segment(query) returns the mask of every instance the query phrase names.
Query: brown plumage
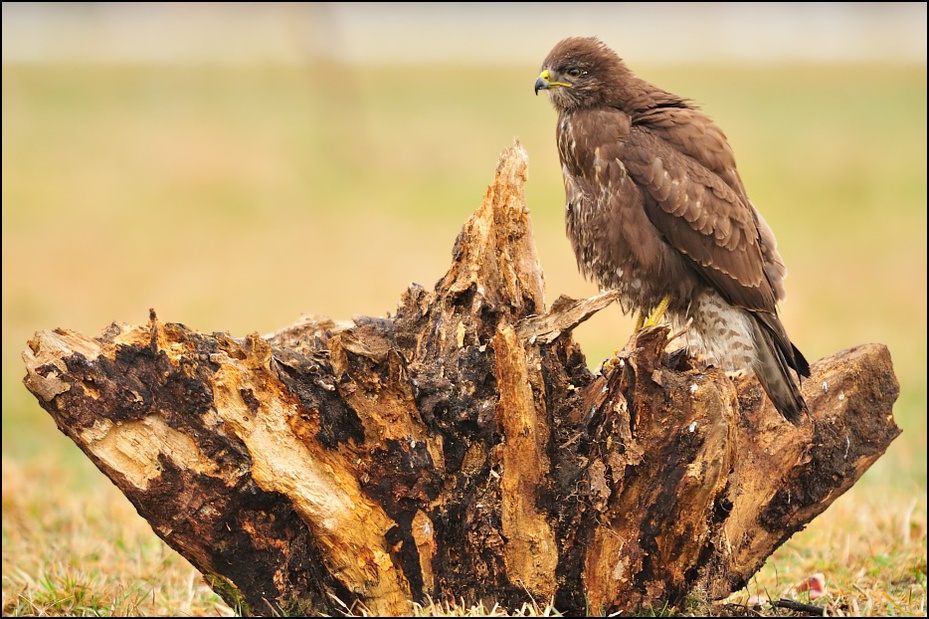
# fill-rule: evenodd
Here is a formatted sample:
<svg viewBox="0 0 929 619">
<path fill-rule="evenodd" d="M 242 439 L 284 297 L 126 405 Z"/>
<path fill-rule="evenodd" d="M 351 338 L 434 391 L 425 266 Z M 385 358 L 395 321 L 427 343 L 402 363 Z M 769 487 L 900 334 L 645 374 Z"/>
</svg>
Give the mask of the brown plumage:
<svg viewBox="0 0 929 619">
<path fill-rule="evenodd" d="M 750 202 L 736 168 L 733 152 L 723 132 L 685 98 L 669 93 L 635 76 L 615 53 L 596 38 L 569 38 L 557 43 L 545 60 L 534 91 L 547 90 L 558 115 L 556 135 L 565 185 L 567 231 L 582 273 L 606 289 L 618 289 L 624 310 L 650 314 L 666 301 L 666 316 L 677 328 L 689 325 L 684 335 L 690 353 L 728 372 L 753 370 L 778 411 L 795 425 L 801 422 L 806 406 L 791 370 L 809 377 L 809 364 L 789 339 L 777 313 L 777 302 L 783 298 L 786 269 L 771 229 Z"/>
</svg>

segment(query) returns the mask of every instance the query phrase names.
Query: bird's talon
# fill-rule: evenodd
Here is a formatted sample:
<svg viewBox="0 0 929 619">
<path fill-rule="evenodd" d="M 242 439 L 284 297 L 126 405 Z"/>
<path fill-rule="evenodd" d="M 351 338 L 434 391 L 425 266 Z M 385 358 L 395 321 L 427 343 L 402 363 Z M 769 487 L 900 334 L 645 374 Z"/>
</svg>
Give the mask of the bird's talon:
<svg viewBox="0 0 929 619">
<path fill-rule="evenodd" d="M 604 361 L 602 365 L 602 373 L 606 375 L 610 374 L 617 367 L 621 366 L 622 362 L 618 355 L 619 355 L 620 349 L 615 349 L 612 357 Z"/>
</svg>

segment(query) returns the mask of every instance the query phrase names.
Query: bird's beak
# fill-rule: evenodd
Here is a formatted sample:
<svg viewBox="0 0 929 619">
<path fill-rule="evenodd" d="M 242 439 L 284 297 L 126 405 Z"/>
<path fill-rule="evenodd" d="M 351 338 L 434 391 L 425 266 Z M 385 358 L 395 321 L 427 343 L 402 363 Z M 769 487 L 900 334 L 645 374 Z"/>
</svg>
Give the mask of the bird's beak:
<svg viewBox="0 0 929 619">
<path fill-rule="evenodd" d="M 547 69 L 542 71 L 542 72 L 536 80 L 534 86 L 535 94 L 538 95 L 539 90 L 545 90 L 549 89 L 550 85 L 550 73 Z"/>
<path fill-rule="evenodd" d="M 540 90 L 546 90 L 557 87 L 565 87 L 569 88 L 573 85 L 567 82 L 555 81 L 551 79 L 551 74 L 549 70 L 545 69 L 541 73 L 535 82 L 534 88 L 536 96 Z"/>
</svg>

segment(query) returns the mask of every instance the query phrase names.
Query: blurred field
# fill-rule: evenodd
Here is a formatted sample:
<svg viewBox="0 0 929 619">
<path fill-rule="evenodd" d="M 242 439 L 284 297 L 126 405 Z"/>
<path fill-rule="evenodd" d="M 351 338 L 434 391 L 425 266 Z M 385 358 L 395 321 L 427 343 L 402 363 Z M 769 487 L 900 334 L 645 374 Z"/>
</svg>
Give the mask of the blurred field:
<svg viewBox="0 0 929 619">
<path fill-rule="evenodd" d="M 527 195 L 550 302 L 560 294 L 589 297 L 596 289 L 579 276 L 563 230 L 563 188 L 554 143 L 555 114 L 545 98 L 531 96 L 536 67 L 348 67 L 329 63 L 298 68 L 115 68 L 3 66 L 2 124 L 3 379 L 3 613 L 35 615 L 40 592 L 82 591 L 87 608 L 124 614 L 214 614 L 227 612 L 184 561 L 161 543 L 104 476 L 62 435 L 23 386 L 21 352 L 34 331 L 64 326 L 94 336 L 113 320 L 143 324 L 152 306 L 162 319 L 208 332 L 266 333 L 292 323 L 304 312 L 340 318 L 391 313 L 409 282 L 431 286 L 446 272 L 455 235 L 490 183 L 498 154 L 517 137 L 530 153 Z M 804 66 L 668 68 L 632 67 L 648 79 L 695 100 L 725 129 L 734 147 L 749 194 L 771 224 L 791 273 L 782 317 L 792 338 L 811 361 L 865 341 L 888 345 L 902 389 L 894 414 L 904 432 L 859 484 L 773 556 L 753 586 L 775 594 L 819 570 L 862 609 L 872 600 L 860 591 L 881 591 L 870 613 L 926 614 L 926 66 Z M 593 368 L 625 341 L 633 323 L 611 307 L 575 332 Z M 45 612 L 79 614 L 77 609 L 45 603 Z"/>
</svg>

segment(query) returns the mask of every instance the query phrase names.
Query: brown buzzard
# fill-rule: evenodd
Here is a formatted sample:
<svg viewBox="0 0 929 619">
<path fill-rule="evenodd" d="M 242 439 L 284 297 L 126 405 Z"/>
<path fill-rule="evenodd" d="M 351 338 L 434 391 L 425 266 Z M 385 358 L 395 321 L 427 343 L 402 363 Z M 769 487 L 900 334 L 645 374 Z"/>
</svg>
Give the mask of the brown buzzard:
<svg viewBox="0 0 929 619">
<path fill-rule="evenodd" d="M 785 265 L 777 250 L 773 232 L 748 198 L 737 170 L 733 152 L 720 128 L 686 99 L 663 90 L 635 76 L 612 50 L 596 38 L 567 38 L 556 45 L 545 60 L 534 91 L 547 90 L 558 115 L 556 136 L 565 185 L 567 229 L 581 272 L 605 289 L 618 289 L 624 311 L 639 311 L 639 327 L 647 314 L 651 325 L 666 316 L 675 327 L 686 328 L 684 336 L 689 352 L 728 372 L 753 370 L 778 411 L 794 424 L 800 424 L 806 406 L 791 370 L 809 377 L 809 363 L 791 342 L 777 314 L 777 302 L 784 298 Z"/>
</svg>

